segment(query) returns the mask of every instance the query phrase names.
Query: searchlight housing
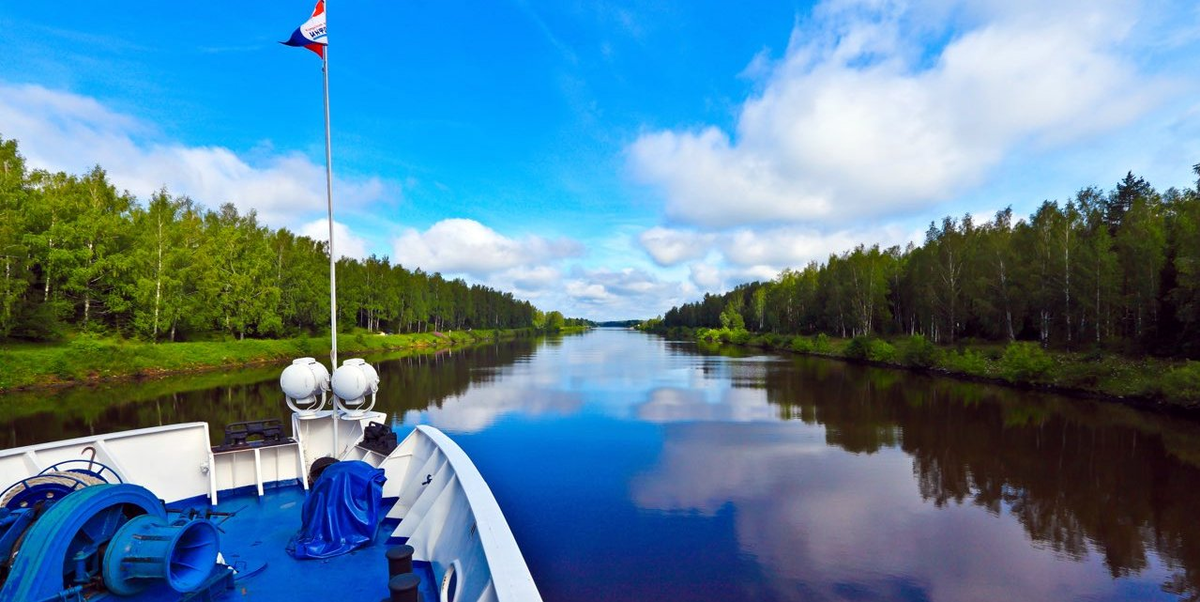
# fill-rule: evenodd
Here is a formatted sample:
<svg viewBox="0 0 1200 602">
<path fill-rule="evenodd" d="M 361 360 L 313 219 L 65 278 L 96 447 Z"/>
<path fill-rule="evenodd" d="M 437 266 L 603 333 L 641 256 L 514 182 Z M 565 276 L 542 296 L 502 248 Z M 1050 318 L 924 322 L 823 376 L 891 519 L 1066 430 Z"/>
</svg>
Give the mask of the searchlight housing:
<svg viewBox="0 0 1200 602">
<path fill-rule="evenodd" d="M 297 359 L 283 371 L 280 377 L 280 386 L 284 393 L 288 407 L 301 416 L 312 416 L 324 408 L 326 401 L 326 394 L 330 389 L 330 375 L 325 366 L 313 358 L 305 357 Z"/>
<path fill-rule="evenodd" d="M 379 386 L 380 378 L 376 370 L 362 359 L 358 358 L 352 358 L 344 361 L 342 366 L 337 368 L 333 374 L 330 382 L 335 397 L 334 401 L 336 408 L 351 417 L 359 417 L 374 407 Z M 370 396 L 369 404 L 366 396 Z"/>
</svg>

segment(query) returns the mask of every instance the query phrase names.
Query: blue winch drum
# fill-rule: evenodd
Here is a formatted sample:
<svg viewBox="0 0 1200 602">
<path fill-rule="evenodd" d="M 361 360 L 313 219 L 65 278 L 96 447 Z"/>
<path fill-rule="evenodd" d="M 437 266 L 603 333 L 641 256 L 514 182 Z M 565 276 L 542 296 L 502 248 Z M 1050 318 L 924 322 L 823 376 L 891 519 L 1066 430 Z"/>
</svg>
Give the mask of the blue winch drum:
<svg viewBox="0 0 1200 602">
<path fill-rule="evenodd" d="M 203 518 L 170 525 L 156 516 L 144 515 L 133 518 L 116 533 L 110 542 L 103 560 L 103 579 L 108 590 L 119 595 L 133 595 L 146 587 L 151 579 L 163 579 L 175 592 L 188 593 L 199 588 L 212 573 L 218 556 L 219 536 L 216 527 Z"/>
</svg>

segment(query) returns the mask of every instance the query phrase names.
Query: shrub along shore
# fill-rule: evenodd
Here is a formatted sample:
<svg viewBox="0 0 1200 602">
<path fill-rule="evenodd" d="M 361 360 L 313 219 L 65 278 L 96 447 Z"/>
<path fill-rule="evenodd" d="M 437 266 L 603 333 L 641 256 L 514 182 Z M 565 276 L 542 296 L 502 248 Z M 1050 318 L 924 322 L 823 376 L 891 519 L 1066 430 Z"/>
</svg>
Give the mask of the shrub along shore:
<svg viewBox="0 0 1200 602">
<path fill-rule="evenodd" d="M 123 378 L 153 377 L 283 361 L 305 356 L 328 358 L 330 337 L 301 337 L 285 339 L 255 339 L 151 344 L 144 342 L 81 335 L 68 342 L 50 345 L 26 345 L 0 349 L 0 392 L 20 389 L 90 383 Z M 430 349 L 466 346 L 497 340 L 538 335 L 538 330 L 528 328 L 500 330 L 482 329 L 441 333 L 381 334 L 365 332 L 339 334 L 338 343 L 339 354 L 344 357 L 359 353 L 414 349 Z M 566 327 L 558 332 L 567 333 L 585 330 L 581 327 Z"/>
<path fill-rule="evenodd" d="M 964 343 L 952 347 L 937 345 L 920 336 L 887 339 L 876 337 L 835 338 L 822 334 L 812 336 L 751 333 L 743 329 L 664 327 L 643 328 L 673 338 L 684 338 L 710 344 L 728 344 L 848 360 L 1023 387 L 1186 411 L 1190 413 L 1200 412 L 1200 362 L 1167 360 L 1148 357 L 1130 358 L 1106 353 L 1049 351 L 1034 342 L 992 343 Z"/>
</svg>

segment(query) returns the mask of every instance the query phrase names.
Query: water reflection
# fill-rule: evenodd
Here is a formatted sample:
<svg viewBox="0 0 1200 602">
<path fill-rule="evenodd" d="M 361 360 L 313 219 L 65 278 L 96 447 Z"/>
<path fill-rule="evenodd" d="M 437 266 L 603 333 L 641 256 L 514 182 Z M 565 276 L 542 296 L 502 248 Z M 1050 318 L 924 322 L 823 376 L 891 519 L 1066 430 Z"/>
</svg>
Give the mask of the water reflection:
<svg viewBox="0 0 1200 602">
<path fill-rule="evenodd" d="M 1198 423 L 1123 407 L 821 360 L 706 347 L 621 331 L 600 331 L 583 336 L 540 341 L 522 340 L 436 355 L 373 358 L 383 378 L 379 409 L 392 413 L 396 425 L 433 424 L 453 434 L 489 480 L 546 600 L 708 600 L 717 597 L 763 600 L 1200 600 L 1200 523 L 1193 518 L 1193 493 L 1200 484 L 1200 430 Z M 184 420 L 206 420 L 214 424 L 286 413 L 276 385 L 277 367 L 138 384 L 6 397 L 0 405 L 3 442 L 11 445 Z"/>
<path fill-rule="evenodd" d="M 739 545 L 759 557 L 803 597 L 782 599 L 836 599 L 848 595 L 875 599 L 963 599 L 1056 599 L 1064 593 L 1121 599 L 1122 587 L 1136 599 L 1172 594 L 1197 599 L 1200 533 L 1190 501 L 1200 479 L 1194 460 L 1200 439 L 1195 424 L 1116 407 L 810 359 L 797 359 L 787 366 L 769 363 L 759 386 L 780 417 L 793 418 L 808 426 L 686 424 L 666 428 L 662 462 L 634 481 L 633 496 L 642 506 L 668 511 L 692 510 L 710 513 L 730 502 L 737 508 Z M 897 576 L 905 576 L 903 596 L 895 589 Z M 1131 577 L 1114 592 L 1112 579 Z M 820 453 L 833 447 L 853 454 Z M 696 411 L 694 419 L 709 420 L 713 416 Z M 854 575 L 876 575 L 865 582 Z M 1013 520 L 1025 537 L 1016 537 Z M 879 455 L 864 462 L 859 455 Z M 970 506 L 985 512 L 963 512 Z"/>
<path fill-rule="evenodd" d="M 1072 596 L 1099 595 L 1111 588 L 1111 577 L 1096 563 L 1056 562 L 1051 551 L 1032 548 L 1018 525 L 955 505 L 943 510 L 924 502 L 913 479 L 911 460 L 899 450 L 887 449 L 871 457 L 837 452 L 826 445 L 820 429 L 792 423 L 738 425 L 734 430 L 711 422 L 668 426 L 661 463 L 633 480 L 632 496 L 644 508 L 677 513 L 699 512 L 710 517 L 729 505 L 735 508 L 736 544 L 764 567 L 774 600 L 1053 600 L 1070 591 Z"/>
<path fill-rule="evenodd" d="M 570 392 L 552 391 L 540 391 L 532 388 L 495 386 L 488 388 L 473 388 L 451 397 L 440 400 L 439 404 L 425 411 L 411 410 L 405 413 L 402 424 L 431 424 L 446 432 L 457 433 L 474 433 L 488 428 L 503 416 L 520 413 L 525 416 L 566 415 L 579 411 L 583 404 L 582 396 Z"/>
<path fill-rule="evenodd" d="M 648 422 L 661 423 L 696 421 L 748 422 L 778 420 L 779 414 L 778 409 L 768 403 L 767 396 L 764 390 L 741 388 L 709 389 L 691 389 L 663 387 L 651 391 L 647 400 L 635 407 L 635 417 Z"/>
<path fill-rule="evenodd" d="M 232 422 L 277 417 L 287 422 L 290 415 L 277 384 L 282 366 L 274 365 L 134 382 L 124 382 L 0 395 L 0 446 L 11 447 L 105 432 L 183 422 L 208 421 L 214 443 L 219 442 L 224 425 Z M 446 401 L 460 398 L 474 384 L 485 387 L 496 381 L 499 368 L 528 360 L 539 345 L 535 339 L 520 339 L 463 350 L 368 356 L 382 377 L 377 409 L 400 417 L 413 410 L 439 409 Z M 480 420 L 479 427 L 486 426 L 487 420 Z M 510 410 L 520 404 L 509 404 Z"/>
</svg>

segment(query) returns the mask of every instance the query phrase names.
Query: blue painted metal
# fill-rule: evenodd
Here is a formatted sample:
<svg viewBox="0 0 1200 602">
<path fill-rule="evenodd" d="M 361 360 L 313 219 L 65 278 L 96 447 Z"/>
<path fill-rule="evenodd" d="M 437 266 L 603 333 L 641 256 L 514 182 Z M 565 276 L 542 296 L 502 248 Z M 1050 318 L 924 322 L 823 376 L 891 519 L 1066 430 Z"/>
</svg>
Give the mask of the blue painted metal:
<svg viewBox="0 0 1200 602">
<path fill-rule="evenodd" d="M 4 497 L 9 491 L 22 485 L 24 489 L 12 497 L 3 507 L 13 510 L 32 507 L 39 502 L 53 502 L 61 499 L 71 492 L 87 487 L 89 483 L 77 477 L 63 473 L 53 476 L 60 480 L 54 481 L 38 480 L 42 474 L 19 481 L 0 493 L 0 498 Z M 65 478 L 66 482 L 62 482 Z"/>
<path fill-rule="evenodd" d="M 21 570 L 51 585 L 35 588 L 10 578 L 4 590 L 0 590 L 0 602 L 180 602 L 232 602 L 251 599 L 257 602 L 308 602 L 331 599 L 340 602 L 378 602 L 387 597 L 388 572 L 384 546 L 376 545 L 318 562 L 294 560 L 284 549 L 298 527 L 306 493 L 299 485 L 270 489 L 260 499 L 256 492 L 222 497 L 221 503 L 213 508 L 200 498 L 170 504 L 169 515 L 149 491 L 130 485 L 97 485 L 77 491 L 53 506 L 30 528 L 18 558 L 25 566 Z M 69 537 L 74 544 L 59 541 L 52 552 L 37 538 L 68 539 L 67 533 L 109 533 L 107 542 L 134 516 L 173 517 L 205 516 L 221 531 L 220 548 L 226 564 L 237 569 L 237 575 L 224 566 L 213 572 L 195 593 L 179 594 L 162 581 L 128 597 L 98 592 L 93 581 L 80 588 L 71 574 L 64 579 L 63 559 L 81 554 L 98 569 L 97 556 L 88 556 L 87 538 Z M 413 571 L 422 579 L 419 589 L 423 602 L 435 602 L 439 599 L 431 565 L 416 559 Z M 70 514 L 60 510 L 49 516 L 51 510 L 69 505 L 104 517 L 108 528 L 84 527 L 85 520 L 68 521 Z M 122 491 L 116 487 L 140 490 L 133 498 L 112 496 Z M 117 504 L 133 505 L 117 516 L 105 512 Z M 384 541 L 391 529 L 382 528 L 373 535 L 376 543 Z M 51 523 L 58 525 L 58 529 L 45 529 Z M 57 554 L 57 563 L 46 561 Z M 34 561 L 34 555 L 42 560 L 40 565 Z M 42 535 L 31 533 L 36 527 Z"/>
<path fill-rule="evenodd" d="M 452 566 L 448 571 L 448 576 L 444 578 L 448 580 L 445 588 L 446 594 L 446 599 L 451 602 L 456 602 L 457 588 L 459 579 L 458 570 Z"/>
<path fill-rule="evenodd" d="M 151 585 L 151 580 L 162 580 L 174 591 L 184 593 L 196 592 L 214 571 L 218 554 L 219 538 L 216 528 L 204 518 L 182 519 L 171 524 L 155 516 L 143 515 L 131 519 L 110 539 L 103 561 L 103 580 L 108 590 L 119 595 L 129 596 L 139 592 Z"/>
<path fill-rule="evenodd" d="M 134 516 L 149 515 L 165 519 L 166 513 L 162 503 L 144 487 L 125 484 L 88 486 L 56 502 L 29 528 L 0 595 L 0 602 L 35 602 L 55 599 L 67 589 L 87 583 L 99 568 L 98 552 L 101 545 L 107 543 L 124 523 Z"/>
<path fill-rule="evenodd" d="M 32 524 L 38 513 L 33 508 L 14 510 L 10 510 L 6 508 L 0 508 L 0 559 L 7 559 L 12 557 L 14 547 L 28 527 Z"/>
<path fill-rule="evenodd" d="M 288 547 L 288 552 L 297 559 L 324 559 L 344 554 L 372 544 L 379 526 L 380 518 L 387 512 L 382 506 L 382 488 L 385 481 L 384 471 L 361 461 L 343 461 L 329 465 L 314 484 L 301 510 L 302 526 Z"/>
<path fill-rule="evenodd" d="M 435 578 L 432 564 L 427 561 L 414 561 L 414 574 L 421 578 L 421 583 L 418 589 L 421 600 L 428 602 L 438 602 L 440 599 L 438 588 L 438 584 Z"/>
<path fill-rule="evenodd" d="M 70 472 L 82 474 L 97 478 L 111 484 L 117 484 L 125 482 L 115 470 L 93 459 L 89 460 L 81 459 L 72 459 L 59 462 L 42 470 L 39 475 L 55 472 Z"/>
<path fill-rule="evenodd" d="M 229 515 L 212 519 L 222 531 L 221 550 L 226 562 L 238 570 L 234 591 L 218 600 L 222 602 L 248 601 L 261 602 L 311 602 L 329 600 L 340 602 L 378 602 L 388 596 L 388 568 L 384 545 L 373 545 L 344 555 L 317 561 L 293 559 L 284 549 L 301 522 L 301 511 L 307 494 L 298 484 L 291 487 L 271 489 L 260 499 L 255 491 L 233 496 L 222 496 L 220 505 L 210 509 Z M 431 566 L 414 560 L 414 570 L 423 580 L 420 588 L 422 602 L 438 602 Z M 200 500 L 192 500 L 188 503 L 168 504 L 172 511 L 200 510 L 201 515 L 210 508 Z M 149 590 L 130 602 L 162 602 L 171 598 L 154 598 Z M 390 530 L 382 528 L 375 533 L 374 543 L 382 544 Z"/>
</svg>

